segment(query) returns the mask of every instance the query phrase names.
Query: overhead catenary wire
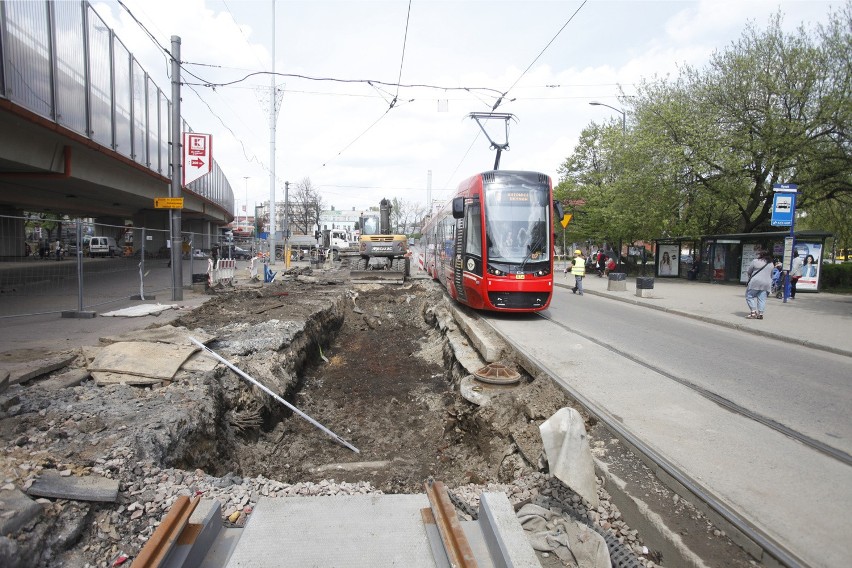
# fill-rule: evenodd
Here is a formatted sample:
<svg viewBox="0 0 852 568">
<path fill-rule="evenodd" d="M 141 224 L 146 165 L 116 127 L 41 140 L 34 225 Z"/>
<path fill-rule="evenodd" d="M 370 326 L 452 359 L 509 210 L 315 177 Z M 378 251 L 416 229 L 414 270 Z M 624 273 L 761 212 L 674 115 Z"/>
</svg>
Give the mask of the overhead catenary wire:
<svg viewBox="0 0 852 568">
<path fill-rule="evenodd" d="M 568 19 L 554 36 L 519 76 L 511 86 L 504 92 L 500 96 L 492 108 L 492 112 L 497 109 L 505 97 L 518 83 L 526 74 L 568 25 L 585 5 L 588 0 L 584 0 L 580 5 Z"/>
</svg>

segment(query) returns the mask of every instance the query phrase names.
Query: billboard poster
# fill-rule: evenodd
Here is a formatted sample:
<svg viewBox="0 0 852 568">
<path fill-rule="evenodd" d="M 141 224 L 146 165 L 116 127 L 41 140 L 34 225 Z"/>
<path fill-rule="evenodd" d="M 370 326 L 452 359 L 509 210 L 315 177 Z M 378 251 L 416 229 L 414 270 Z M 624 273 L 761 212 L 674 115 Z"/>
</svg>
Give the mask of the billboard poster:
<svg viewBox="0 0 852 568">
<path fill-rule="evenodd" d="M 726 248 L 718 243 L 715 244 L 712 262 L 713 278 L 716 280 L 724 280 L 726 276 L 725 274 L 726 252 Z"/>
<path fill-rule="evenodd" d="M 757 253 L 761 247 L 757 244 L 744 244 L 742 250 L 742 256 L 740 278 L 740 283 L 748 283 L 749 276 L 748 278 L 747 270 L 753 260 L 757 258 Z M 767 270 L 768 270 L 773 267 L 768 267 Z"/>
<path fill-rule="evenodd" d="M 823 247 L 821 243 L 809 243 L 797 241 L 794 248 L 798 252 L 798 256 L 803 260 L 802 275 L 797 284 L 797 291 L 807 290 L 808 291 L 817 291 L 818 287 L 821 264 L 821 259 L 823 252 Z"/>
<path fill-rule="evenodd" d="M 676 244 L 662 244 L 658 246 L 657 273 L 658 276 L 679 276 L 679 246 Z"/>
</svg>

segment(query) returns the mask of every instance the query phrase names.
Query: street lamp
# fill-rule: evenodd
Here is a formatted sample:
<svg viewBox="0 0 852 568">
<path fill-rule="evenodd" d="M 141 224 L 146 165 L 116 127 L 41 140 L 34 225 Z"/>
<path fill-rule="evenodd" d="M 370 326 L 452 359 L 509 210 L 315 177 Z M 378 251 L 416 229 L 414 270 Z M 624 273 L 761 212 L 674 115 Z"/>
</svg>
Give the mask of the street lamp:
<svg viewBox="0 0 852 568">
<path fill-rule="evenodd" d="M 245 181 L 245 187 L 246 195 L 245 206 L 243 210 L 244 212 L 244 220 L 247 225 L 248 215 L 248 191 L 247 180 L 248 180 L 250 176 L 243 176 Z"/>
<path fill-rule="evenodd" d="M 622 110 L 618 108 L 611 106 L 607 104 L 596 101 L 591 101 L 589 104 L 593 106 L 604 106 L 613 110 L 621 114 L 622 120 L 622 131 L 624 135 L 626 132 L 626 113 Z"/>
</svg>

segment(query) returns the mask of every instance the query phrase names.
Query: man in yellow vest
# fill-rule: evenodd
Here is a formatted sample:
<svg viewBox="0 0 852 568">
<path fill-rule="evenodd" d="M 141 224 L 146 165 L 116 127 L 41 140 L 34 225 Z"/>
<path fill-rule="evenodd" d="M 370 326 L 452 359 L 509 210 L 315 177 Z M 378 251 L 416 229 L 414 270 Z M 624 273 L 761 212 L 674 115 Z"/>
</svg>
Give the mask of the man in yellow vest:
<svg viewBox="0 0 852 568">
<path fill-rule="evenodd" d="M 581 250 L 577 249 L 573 260 L 572 263 L 571 273 L 575 278 L 575 285 L 572 289 L 572 292 L 576 294 L 579 290 L 579 295 L 583 295 L 583 281 L 585 274 L 585 259 Z"/>
</svg>

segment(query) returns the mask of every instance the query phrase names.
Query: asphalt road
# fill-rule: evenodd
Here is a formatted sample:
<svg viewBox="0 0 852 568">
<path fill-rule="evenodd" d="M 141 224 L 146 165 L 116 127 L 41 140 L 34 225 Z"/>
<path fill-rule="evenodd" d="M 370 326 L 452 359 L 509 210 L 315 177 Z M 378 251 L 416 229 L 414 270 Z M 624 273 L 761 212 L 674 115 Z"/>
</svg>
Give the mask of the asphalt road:
<svg viewBox="0 0 852 568">
<path fill-rule="evenodd" d="M 565 290 L 558 290 L 549 309 L 542 314 L 566 329 L 610 349 L 613 357 L 625 357 L 671 379 L 697 387 L 732 403 L 737 407 L 789 428 L 852 456 L 852 424 L 848 414 L 852 404 L 852 391 L 849 387 L 849 361 L 847 357 L 754 335 L 683 317 L 590 295 L 576 296 Z"/>
</svg>

